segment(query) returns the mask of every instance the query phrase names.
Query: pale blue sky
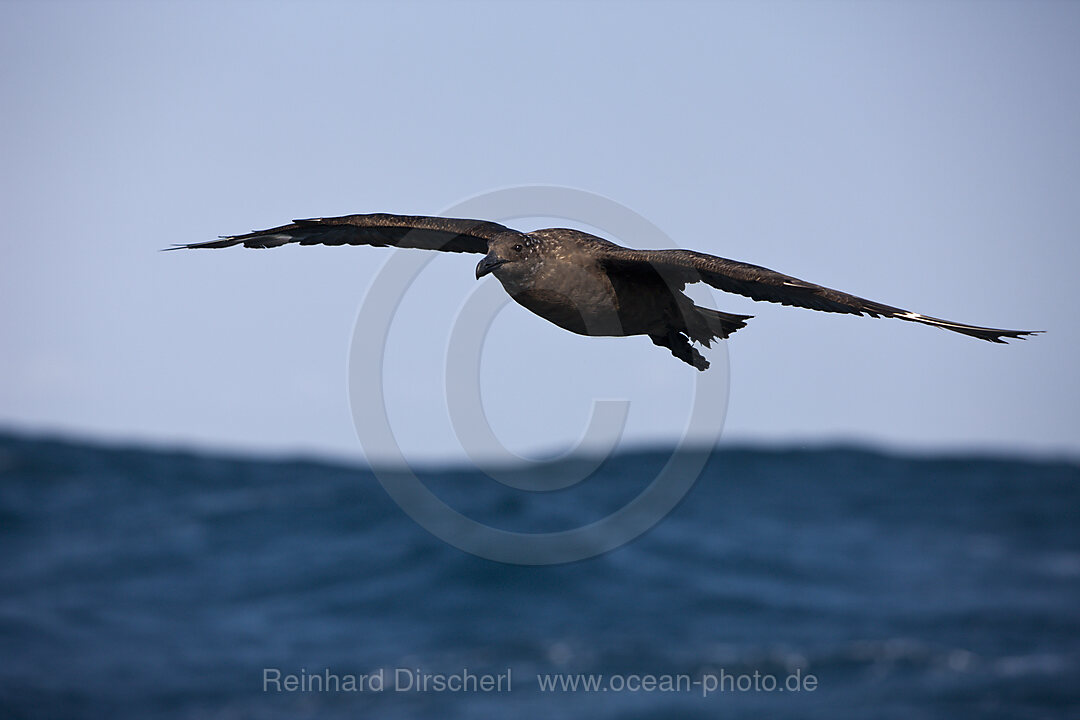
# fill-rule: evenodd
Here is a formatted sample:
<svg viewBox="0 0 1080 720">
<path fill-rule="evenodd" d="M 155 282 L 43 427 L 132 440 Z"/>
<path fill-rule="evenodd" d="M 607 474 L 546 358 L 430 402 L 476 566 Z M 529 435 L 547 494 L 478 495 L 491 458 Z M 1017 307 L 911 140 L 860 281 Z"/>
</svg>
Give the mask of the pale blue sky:
<svg viewBox="0 0 1080 720">
<path fill-rule="evenodd" d="M 996 346 L 915 324 L 816 313 L 717 295 L 718 308 L 757 316 L 729 342 L 732 387 L 726 437 L 759 442 L 855 439 L 900 448 L 969 448 L 1080 455 L 1080 399 L 1075 368 L 1080 342 L 1074 281 L 1080 262 L 1080 5 L 1073 3 L 185 3 L 7 2 L 0 4 L 0 199 L 5 231 L 0 276 L 0 427 L 226 449 L 360 456 L 345 392 L 347 354 L 359 303 L 392 251 L 366 248 L 284 248 L 272 251 L 161 253 L 157 249 L 312 216 L 365 212 L 435 214 L 479 193 L 521 185 L 556 185 L 597 193 L 638 212 L 683 246 L 740 259 L 915 311 L 970 323 L 1049 331 L 1027 342 Z M 673 440 L 684 427 L 694 372 L 642 338 L 598 340 L 575 337 L 512 306 L 499 315 L 487 343 L 481 381 L 491 422 L 512 449 L 531 451 L 565 448 L 582 432 L 593 397 L 632 399 L 628 439 L 633 442 Z M 391 420 L 406 456 L 424 461 L 464 458 L 447 418 L 443 376 L 449 325 L 475 285 L 472 257 L 442 256 L 423 272 L 391 331 L 386 384 Z"/>
</svg>

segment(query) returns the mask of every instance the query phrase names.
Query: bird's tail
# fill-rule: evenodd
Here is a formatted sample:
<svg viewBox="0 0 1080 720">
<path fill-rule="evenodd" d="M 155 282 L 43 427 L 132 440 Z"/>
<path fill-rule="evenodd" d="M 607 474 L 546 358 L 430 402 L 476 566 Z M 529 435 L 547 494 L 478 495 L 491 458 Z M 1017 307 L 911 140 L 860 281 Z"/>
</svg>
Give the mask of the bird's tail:
<svg viewBox="0 0 1080 720">
<path fill-rule="evenodd" d="M 683 319 L 686 329 L 682 331 L 671 326 L 665 335 L 649 335 L 655 345 L 668 348 L 675 357 L 691 365 L 700 371 L 708 369 L 711 363 L 693 346 L 691 341 L 695 341 L 706 347 L 710 347 L 713 340 L 726 338 L 732 333 L 745 326 L 750 316 L 731 314 L 697 306 L 688 302 L 683 308 Z"/>
<path fill-rule="evenodd" d="M 688 334 L 691 339 L 700 343 L 706 347 L 710 347 L 712 339 L 724 339 L 739 329 L 745 327 L 747 320 L 754 316 L 731 314 L 694 305 L 687 319 Z"/>
</svg>

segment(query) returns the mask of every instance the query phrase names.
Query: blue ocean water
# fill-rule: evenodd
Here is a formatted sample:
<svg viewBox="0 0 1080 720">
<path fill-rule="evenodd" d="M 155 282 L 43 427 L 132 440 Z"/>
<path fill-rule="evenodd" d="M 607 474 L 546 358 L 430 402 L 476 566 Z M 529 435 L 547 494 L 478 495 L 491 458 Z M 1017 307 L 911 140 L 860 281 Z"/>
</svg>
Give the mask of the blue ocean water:
<svg viewBox="0 0 1080 720">
<path fill-rule="evenodd" d="M 0 435 L 0 716 L 8 718 L 647 718 L 769 717 L 773 718 L 1080 717 L 1080 466 L 1069 463 L 962 457 L 910 457 L 850 448 L 795 450 L 734 449 L 715 452 L 688 497 L 650 533 L 607 555 L 564 566 L 522 567 L 481 560 L 442 543 L 405 516 L 367 469 L 303 461 L 273 462 L 92 445 Z M 515 491 L 469 469 L 428 470 L 422 480 L 468 516 L 519 530 L 570 527 L 601 517 L 636 495 L 668 458 L 663 451 L 617 455 L 582 486 L 543 495 Z M 508 675 L 509 692 L 396 690 L 394 679 L 462 673 Z M 557 673 L 594 675 L 601 690 L 542 692 L 537 677 Z M 310 676 L 384 678 L 385 686 L 349 691 L 312 688 Z M 307 680 L 308 688 L 290 691 L 265 686 L 272 672 Z M 650 678 L 692 678 L 690 689 L 644 688 Z M 767 692 L 759 680 L 768 675 L 782 684 L 797 675 L 795 689 Z M 731 688 L 706 693 L 701 680 L 727 676 Z M 736 688 L 758 673 L 757 690 Z M 558 463 L 533 472 L 559 473 Z M 798 684 L 812 674 L 813 689 Z"/>
</svg>

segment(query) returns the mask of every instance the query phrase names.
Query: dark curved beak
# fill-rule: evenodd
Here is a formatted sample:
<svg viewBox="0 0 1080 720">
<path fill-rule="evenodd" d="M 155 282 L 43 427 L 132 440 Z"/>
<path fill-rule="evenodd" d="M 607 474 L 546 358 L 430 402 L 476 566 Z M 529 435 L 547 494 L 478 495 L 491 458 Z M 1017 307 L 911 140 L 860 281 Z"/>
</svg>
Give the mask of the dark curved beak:
<svg viewBox="0 0 1080 720">
<path fill-rule="evenodd" d="M 477 280 L 491 272 L 497 267 L 507 262 L 507 260 L 498 258 L 494 253 L 489 253 L 477 264 L 475 273 Z"/>
</svg>

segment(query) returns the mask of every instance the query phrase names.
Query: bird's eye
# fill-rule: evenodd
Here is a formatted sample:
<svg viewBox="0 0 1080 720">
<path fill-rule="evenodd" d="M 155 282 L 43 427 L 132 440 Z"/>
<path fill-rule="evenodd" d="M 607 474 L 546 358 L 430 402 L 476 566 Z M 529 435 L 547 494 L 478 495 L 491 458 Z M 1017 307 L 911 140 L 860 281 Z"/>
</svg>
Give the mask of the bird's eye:
<svg viewBox="0 0 1080 720">
<path fill-rule="evenodd" d="M 516 244 L 512 247 L 514 251 L 519 253 L 523 250 L 523 246 L 520 244 Z"/>
</svg>

